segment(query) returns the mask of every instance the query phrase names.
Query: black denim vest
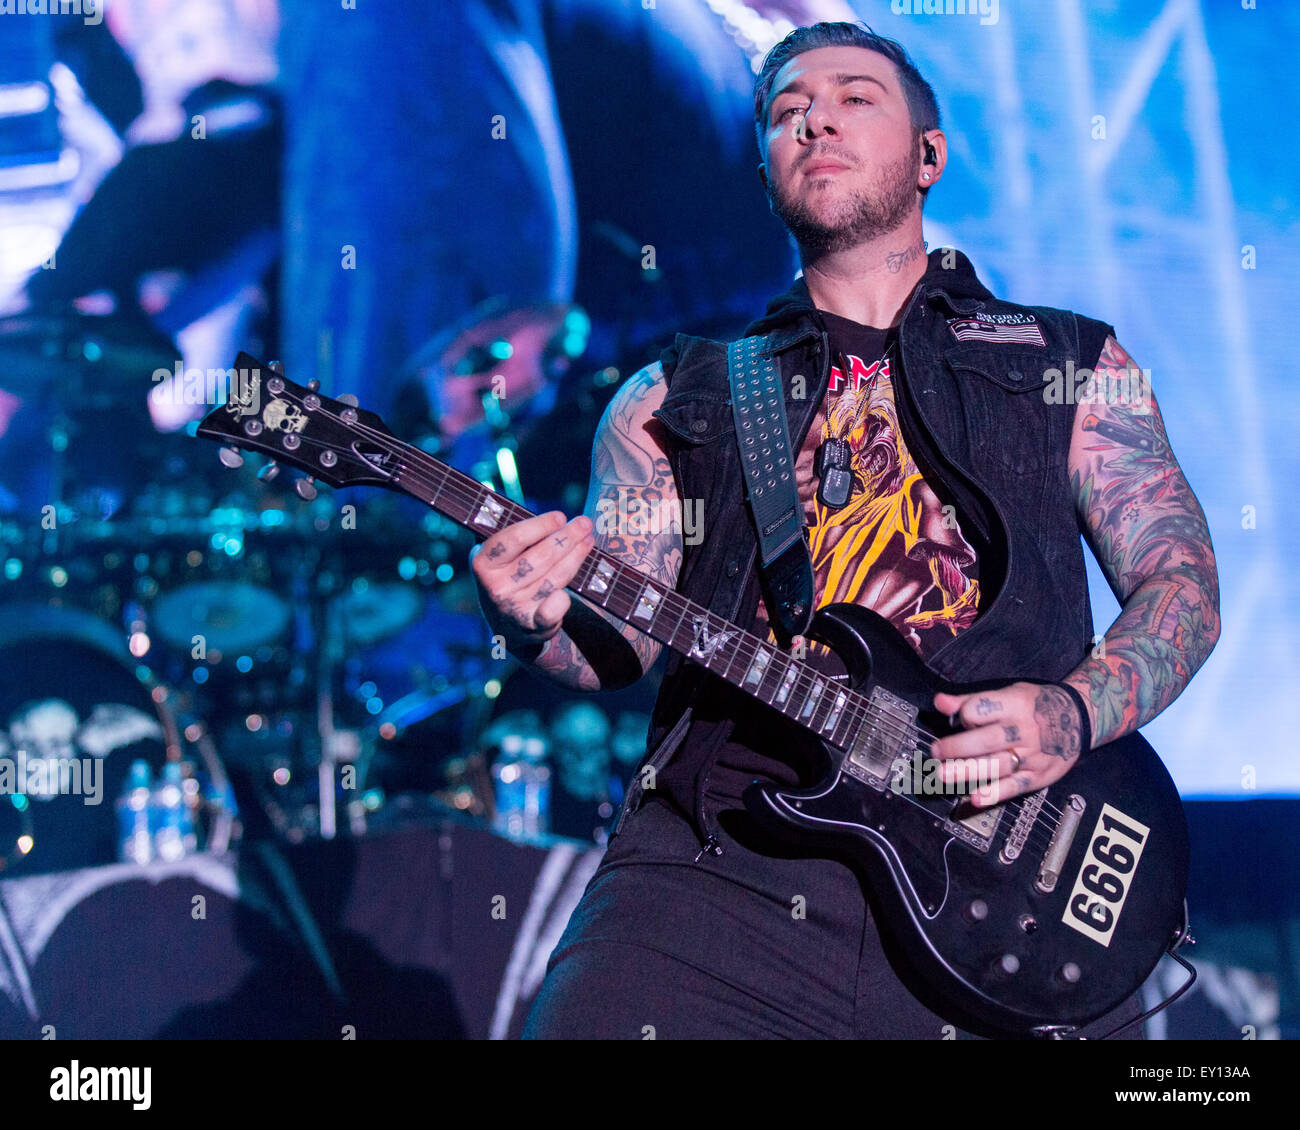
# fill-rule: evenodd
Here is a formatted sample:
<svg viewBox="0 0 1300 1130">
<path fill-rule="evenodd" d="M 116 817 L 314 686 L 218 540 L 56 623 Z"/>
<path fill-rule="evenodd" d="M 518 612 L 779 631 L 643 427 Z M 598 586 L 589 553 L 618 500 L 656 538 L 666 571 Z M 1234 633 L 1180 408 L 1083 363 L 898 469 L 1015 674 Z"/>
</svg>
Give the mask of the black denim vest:
<svg viewBox="0 0 1300 1130">
<path fill-rule="evenodd" d="M 1079 523 L 1066 467 L 1075 410 L 1045 394 L 1048 371 L 1094 367 L 1111 326 L 1067 311 L 1015 305 L 998 300 L 980 283 L 966 257 L 951 248 L 931 252 L 926 273 L 909 300 L 900 325 L 901 366 L 893 381 L 902 439 L 941 501 L 954 504 L 980 562 L 981 596 L 978 618 L 928 659 L 931 668 L 954 681 L 1028 677 L 1058 681 L 1078 664 L 1091 646 L 1093 628 Z M 752 629 L 760 595 L 756 537 L 744 495 L 731 409 L 725 343 L 678 334 L 660 359 L 669 391 L 656 416 L 664 426 L 679 497 L 699 500 L 703 538 L 684 548 L 677 590 L 745 629 Z M 731 731 L 730 718 L 707 705 L 726 695 L 734 710 L 734 692 L 708 671 L 672 654 L 653 713 L 646 754 L 632 779 L 615 832 L 643 800 L 643 768 L 661 772 L 685 740 L 717 752 Z M 799 450 L 828 387 L 829 343 L 819 327 L 802 277 L 745 332 L 772 334 L 794 450 Z M 977 331 L 988 335 L 980 340 L 960 340 Z"/>
</svg>

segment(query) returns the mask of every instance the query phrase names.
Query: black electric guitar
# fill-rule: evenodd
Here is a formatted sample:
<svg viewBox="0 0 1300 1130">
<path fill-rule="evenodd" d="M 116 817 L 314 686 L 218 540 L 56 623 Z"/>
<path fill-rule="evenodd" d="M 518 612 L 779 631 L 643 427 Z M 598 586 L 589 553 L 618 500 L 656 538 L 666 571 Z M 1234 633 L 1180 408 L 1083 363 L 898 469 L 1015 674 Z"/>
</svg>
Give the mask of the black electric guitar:
<svg viewBox="0 0 1300 1130">
<path fill-rule="evenodd" d="M 820 610 L 808 635 L 834 650 L 850 676 L 844 683 L 773 647 L 599 550 L 591 551 L 568 588 L 695 662 L 812 733 L 824 747 L 831 769 L 815 788 L 796 791 L 754 784 L 744 798 L 755 817 L 861 869 L 877 892 L 895 948 L 917 993 L 935 1011 L 974 1032 L 995 1036 L 1063 1035 L 1122 1004 L 1184 936 L 1189 837 L 1178 792 L 1152 747 L 1136 733 L 1083 755 L 1061 782 L 983 811 L 927 785 L 919 769 L 930 742 L 953 731 L 932 706 L 936 691 L 960 694 L 1007 685 L 1011 678 L 956 686 L 929 670 L 888 622 L 868 610 L 841 603 Z M 241 352 L 236 395 L 201 421 L 197 434 L 229 445 L 222 460 L 237 466 L 240 448 L 261 452 L 334 486 L 372 485 L 410 494 L 483 538 L 532 514 L 392 435 L 376 414 L 297 385 Z M 310 478 L 297 484 L 306 497 L 314 491 Z"/>
</svg>

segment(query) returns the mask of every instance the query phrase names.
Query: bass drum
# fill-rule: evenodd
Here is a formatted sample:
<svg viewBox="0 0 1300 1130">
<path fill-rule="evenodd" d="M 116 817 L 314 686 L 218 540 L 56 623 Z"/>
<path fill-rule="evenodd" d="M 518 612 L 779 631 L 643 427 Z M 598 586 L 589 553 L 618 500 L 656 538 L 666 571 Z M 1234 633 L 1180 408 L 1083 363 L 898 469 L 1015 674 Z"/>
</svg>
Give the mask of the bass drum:
<svg viewBox="0 0 1300 1130">
<path fill-rule="evenodd" d="M 181 760 L 180 739 L 168 706 L 169 689 L 136 669 L 119 634 L 110 625 L 80 610 L 37 604 L 14 604 L 0 609 L 0 876 L 9 877 L 118 862 L 115 801 L 121 793 L 133 760 L 145 760 L 156 779 L 167 760 Z M 206 741 L 198 747 L 212 785 L 219 791 L 228 787 L 213 748 Z M 211 822 L 208 845 L 224 847 L 229 838 L 229 816 Z"/>
</svg>

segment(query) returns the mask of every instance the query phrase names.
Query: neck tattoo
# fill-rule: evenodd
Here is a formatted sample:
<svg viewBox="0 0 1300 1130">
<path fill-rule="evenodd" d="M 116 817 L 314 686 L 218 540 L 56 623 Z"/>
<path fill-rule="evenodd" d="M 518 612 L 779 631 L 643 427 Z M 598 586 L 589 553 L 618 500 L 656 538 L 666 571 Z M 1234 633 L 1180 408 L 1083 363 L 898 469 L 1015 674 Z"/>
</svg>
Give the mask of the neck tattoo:
<svg viewBox="0 0 1300 1130">
<path fill-rule="evenodd" d="M 885 258 L 886 269 L 891 273 L 896 274 L 907 264 L 920 257 L 923 253 L 921 245 L 914 245 L 904 250 L 890 253 Z"/>
</svg>

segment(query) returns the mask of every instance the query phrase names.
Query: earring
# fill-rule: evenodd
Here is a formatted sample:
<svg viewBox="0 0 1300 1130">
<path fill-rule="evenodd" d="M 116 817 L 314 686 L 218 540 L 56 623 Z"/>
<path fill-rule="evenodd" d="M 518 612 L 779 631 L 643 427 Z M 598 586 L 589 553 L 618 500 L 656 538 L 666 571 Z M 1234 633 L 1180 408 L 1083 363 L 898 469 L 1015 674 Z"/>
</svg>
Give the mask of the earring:
<svg viewBox="0 0 1300 1130">
<path fill-rule="evenodd" d="M 923 175 L 923 179 L 927 181 L 931 180 L 931 174 L 927 173 L 926 173 L 924 174 Z"/>
</svg>

